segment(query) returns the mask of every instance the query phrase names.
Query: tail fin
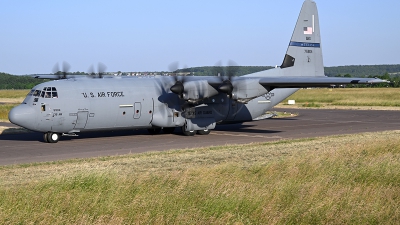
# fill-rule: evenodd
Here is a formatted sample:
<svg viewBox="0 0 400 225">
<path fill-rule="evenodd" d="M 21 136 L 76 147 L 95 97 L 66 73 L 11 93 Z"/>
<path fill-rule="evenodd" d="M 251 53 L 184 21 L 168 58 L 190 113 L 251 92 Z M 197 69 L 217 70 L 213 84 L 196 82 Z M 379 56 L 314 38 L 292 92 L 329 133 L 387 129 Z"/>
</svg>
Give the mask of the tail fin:
<svg viewBox="0 0 400 225">
<path fill-rule="evenodd" d="M 285 76 L 324 76 L 324 68 L 323 63 L 321 42 L 319 20 L 316 3 L 312 0 L 305 0 L 301 10 L 291 39 L 283 62 L 281 66 L 282 71 Z"/>
</svg>

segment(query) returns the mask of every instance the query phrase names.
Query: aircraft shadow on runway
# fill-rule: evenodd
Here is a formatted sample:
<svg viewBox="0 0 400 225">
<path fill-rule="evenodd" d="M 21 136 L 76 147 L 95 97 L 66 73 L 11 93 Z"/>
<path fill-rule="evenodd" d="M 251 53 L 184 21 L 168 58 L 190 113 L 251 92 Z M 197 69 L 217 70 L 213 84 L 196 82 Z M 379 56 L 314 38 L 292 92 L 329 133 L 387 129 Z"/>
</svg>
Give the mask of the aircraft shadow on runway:
<svg viewBox="0 0 400 225">
<path fill-rule="evenodd" d="M 279 133 L 282 131 L 268 130 L 256 129 L 252 129 L 250 128 L 255 127 L 258 125 L 246 124 L 233 124 L 231 125 L 221 125 L 217 126 L 215 130 L 218 131 L 238 132 L 243 133 L 257 133 L 262 134 L 275 133 Z"/>
<path fill-rule="evenodd" d="M 152 135 L 147 132 L 147 130 L 123 130 L 121 131 L 112 131 L 90 132 L 84 132 L 74 137 L 63 136 L 61 141 L 68 141 L 76 139 L 102 138 L 109 137 L 125 136 Z M 252 127 L 256 127 L 258 125 L 246 124 L 231 124 L 227 125 L 218 125 L 214 131 L 222 131 L 242 133 L 247 133 L 268 134 L 279 133 L 282 131 L 266 130 L 256 129 L 252 129 Z M 23 141 L 36 141 L 43 142 L 43 133 L 33 132 L 30 133 L 8 134 L 6 133 L 0 136 L 0 140 Z M 162 132 L 152 136 L 165 135 L 182 135 L 181 129 L 177 128 L 173 134 L 163 134 Z M 201 137 L 206 137 L 205 135 Z"/>
</svg>

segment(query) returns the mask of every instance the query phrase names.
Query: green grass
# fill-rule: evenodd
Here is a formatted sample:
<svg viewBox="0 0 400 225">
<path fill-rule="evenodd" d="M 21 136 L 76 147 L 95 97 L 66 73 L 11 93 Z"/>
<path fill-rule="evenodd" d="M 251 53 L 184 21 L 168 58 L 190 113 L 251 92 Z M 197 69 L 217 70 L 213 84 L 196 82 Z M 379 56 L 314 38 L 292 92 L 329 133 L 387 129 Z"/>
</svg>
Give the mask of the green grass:
<svg viewBox="0 0 400 225">
<path fill-rule="evenodd" d="M 313 102 L 309 103 L 307 102 L 301 105 L 304 107 L 314 107 L 318 108 L 322 106 L 319 104 L 317 104 Z"/>
<path fill-rule="evenodd" d="M 3 104 L 5 105 L 0 104 L 0 121 L 8 121 L 8 114 L 11 109 L 15 106 L 19 104 Z"/>
<path fill-rule="evenodd" d="M 394 88 L 338 88 L 336 89 L 302 89 L 297 92 L 283 101 L 285 104 L 289 99 L 293 99 L 297 101 L 295 102 L 301 104 L 305 107 L 309 104 L 313 104 L 320 105 L 319 108 L 323 105 L 342 106 L 373 106 L 396 107 L 400 107 L 400 89 Z"/>
<path fill-rule="evenodd" d="M 182 224 L 396 224 L 400 219 L 400 142 L 398 138 L 400 131 L 370 133 L 308 139 L 290 140 L 234 146 L 225 146 L 98 158 L 0 167 L 0 224 Z"/>
</svg>

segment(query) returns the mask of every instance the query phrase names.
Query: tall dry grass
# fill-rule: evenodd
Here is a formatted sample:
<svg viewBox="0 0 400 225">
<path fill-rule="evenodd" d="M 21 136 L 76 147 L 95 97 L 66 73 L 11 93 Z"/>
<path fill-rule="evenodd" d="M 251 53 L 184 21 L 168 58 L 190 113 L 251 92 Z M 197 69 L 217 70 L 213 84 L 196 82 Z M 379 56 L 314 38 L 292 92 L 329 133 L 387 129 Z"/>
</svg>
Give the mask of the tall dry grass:
<svg viewBox="0 0 400 225">
<path fill-rule="evenodd" d="M 396 224 L 400 219 L 400 142 L 398 138 L 400 131 L 385 132 L 294 140 L 234 146 L 226 146 L 131 155 L 28 165 L 0 167 L 0 223 L 7 224 L 170 224 L 347 224 Z"/>
<path fill-rule="evenodd" d="M 21 90 L 0 90 L 0 99 L 5 98 L 23 98 L 31 91 L 27 89 L 23 89 Z"/>
</svg>

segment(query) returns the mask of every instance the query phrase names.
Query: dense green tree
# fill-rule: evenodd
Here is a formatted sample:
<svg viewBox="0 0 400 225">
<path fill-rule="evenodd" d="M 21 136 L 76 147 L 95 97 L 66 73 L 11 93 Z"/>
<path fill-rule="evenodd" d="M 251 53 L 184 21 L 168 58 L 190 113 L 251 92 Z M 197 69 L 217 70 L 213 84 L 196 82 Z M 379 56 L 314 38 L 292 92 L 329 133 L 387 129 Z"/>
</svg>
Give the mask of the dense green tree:
<svg viewBox="0 0 400 225">
<path fill-rule="evenodd" d="M 4 73 L 0 73 L 0 89 L 30 89 L 36 85 L 49 80 L 36 79 L 29 76 L 16 76 Z"/>
</svg>

